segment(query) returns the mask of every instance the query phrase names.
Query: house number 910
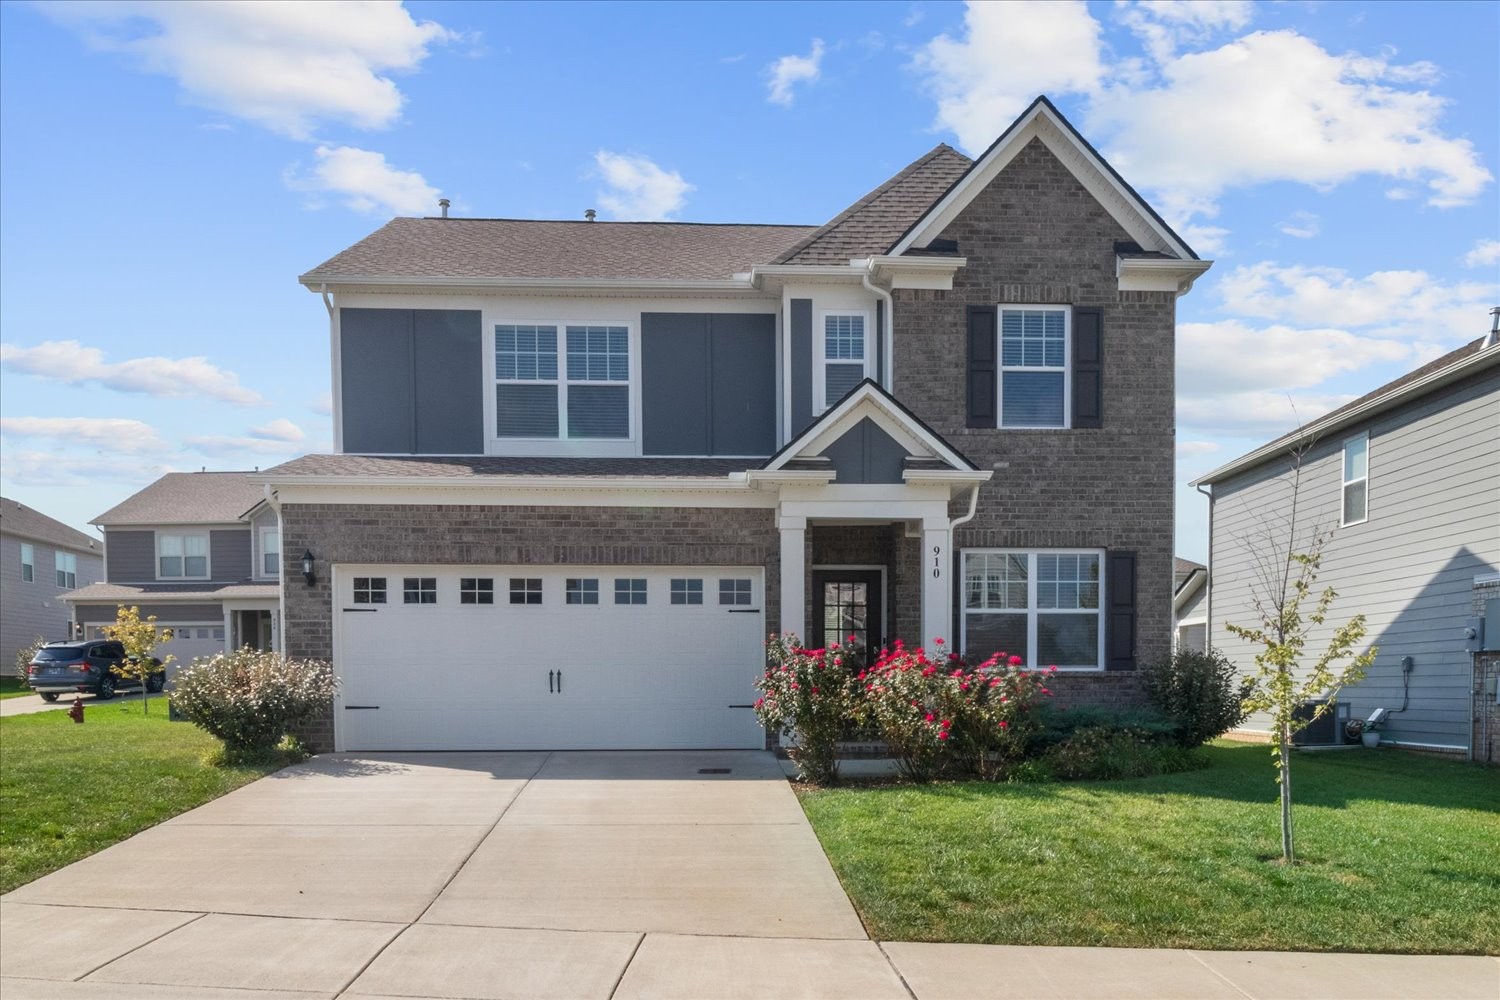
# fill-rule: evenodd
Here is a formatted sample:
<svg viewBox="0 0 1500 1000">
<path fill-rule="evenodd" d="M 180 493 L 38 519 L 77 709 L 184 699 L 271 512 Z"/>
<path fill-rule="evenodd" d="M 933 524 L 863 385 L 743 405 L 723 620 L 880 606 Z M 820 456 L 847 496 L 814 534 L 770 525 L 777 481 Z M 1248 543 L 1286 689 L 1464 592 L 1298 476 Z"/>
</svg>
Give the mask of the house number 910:
<svg viewBox="0 0 1500 1000">
<path fill-rule="evenodd" d="M 941 559 L 942 549 L 940 545 L 934 545 L 932 549 L 933 559 L 932 574 L 933 578 L 941 578 Z"/>
</svg>

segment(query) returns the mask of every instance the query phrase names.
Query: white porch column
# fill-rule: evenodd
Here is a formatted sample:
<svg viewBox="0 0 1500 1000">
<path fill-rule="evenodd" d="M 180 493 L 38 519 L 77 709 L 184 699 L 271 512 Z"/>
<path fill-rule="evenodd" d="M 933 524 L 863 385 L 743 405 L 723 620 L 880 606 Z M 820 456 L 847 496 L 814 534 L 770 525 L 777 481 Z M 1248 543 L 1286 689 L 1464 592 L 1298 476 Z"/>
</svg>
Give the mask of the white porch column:
<svg viewBox="0 0 1500 1000">
<path fill-rule="evenodd" d="M 923 645 L 931 656 L 935 648 L 935 639 L 945 639 L 945 651 L 956 652 L 959 642 L 952 634 L 952 578 L 953 564 L 950 548 L 951 529 L 945 515 L 941 518 L 923 518 L 921 558 L 921 620 Z"/>
<path fill-rule="evenodd" d="M 806 576 L 805 549 L 806 518 L 798 516 L 781 516 L 778 521 L 780 532 L 780 633 L 794 632 L 805 641 L 805 580 Z"/>
</svg>

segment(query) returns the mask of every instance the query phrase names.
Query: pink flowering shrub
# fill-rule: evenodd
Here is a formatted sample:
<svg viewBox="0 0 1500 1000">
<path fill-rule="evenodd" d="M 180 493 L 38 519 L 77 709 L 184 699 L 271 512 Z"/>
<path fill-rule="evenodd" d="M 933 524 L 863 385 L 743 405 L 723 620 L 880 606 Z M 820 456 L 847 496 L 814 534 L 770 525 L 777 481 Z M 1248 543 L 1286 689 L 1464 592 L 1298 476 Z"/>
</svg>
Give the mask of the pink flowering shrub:
<svg viewBox="0 0 1500 1000">
<path fill-rule="evenodd" d="M 761 724 L 774 733 L 795 735 L 794 745 L 787 749 L 803 780 L 829 784 L 838 780 L 837 744 L 848 720 L 852 717 L 855 693 L 850 670 L 859 660 L 861 654 L 855 647 L 803 648 L 795 635 L 771 636 L 767 644 L 768 667 L 757 685 L 761 695 L 754 707 Z"/>
<path fill-rule="evenodd" d="M 922 782 L 948 774 L 970 773 L 989 780 L 1003 775 L 1024 753 L 1029 735 L 1038 726 L 1033 709 L 1039 698 L 1051 695 L 1044 682 L 1055 668 L 1042 672 L 1023 670 L 1020 658 L 999 654 L 976 666 L 946 651 L 940 639 L 932 656 L 923 648 L 908 650 L 899 639 L 891 650 L 883 652 L 873 665 L 857 674 L 858 711 L 876 725 L 907 778 Z"/>
<path fill-rule="evenodd" d="M 338 684 L 327 661 L 287 659 L 278 653 L 245 648 L 198 659 L 175 677 L 170 697 L 172 706 L 181 716 L 223 741 L 230 755 L 268 753 L 296 726 L 327 708 Z"/>
</svg>

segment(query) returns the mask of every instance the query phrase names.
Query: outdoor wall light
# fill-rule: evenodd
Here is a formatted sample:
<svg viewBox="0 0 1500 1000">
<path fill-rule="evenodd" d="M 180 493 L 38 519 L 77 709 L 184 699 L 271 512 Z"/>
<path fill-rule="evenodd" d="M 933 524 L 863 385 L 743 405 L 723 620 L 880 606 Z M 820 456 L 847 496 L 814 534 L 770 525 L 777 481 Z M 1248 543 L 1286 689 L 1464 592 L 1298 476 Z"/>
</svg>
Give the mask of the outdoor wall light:
<svg viewBox="0 0 1500 1000">
<path fill-rule="evenodd" d="M 302 571 L 308 587 L 314 586 L 316 579 L 314 571 L 314 557 L 310 550 L 304 550 L 302 558 Z"/>
</svg>

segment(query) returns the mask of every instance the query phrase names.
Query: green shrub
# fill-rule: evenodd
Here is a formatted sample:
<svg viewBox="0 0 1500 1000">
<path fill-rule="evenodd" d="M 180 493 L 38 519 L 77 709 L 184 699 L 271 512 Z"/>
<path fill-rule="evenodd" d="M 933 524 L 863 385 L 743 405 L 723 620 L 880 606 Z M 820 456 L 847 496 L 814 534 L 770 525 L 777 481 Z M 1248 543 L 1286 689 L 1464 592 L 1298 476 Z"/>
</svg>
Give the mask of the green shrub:
<svg viewBox="0 0 1500 1000">
<path fill-rule="evenodd" d="M 25 682 L 29 680 L 29 666 L 39 650 L 47 644 L 48 640 L 41 636 L 37 636 L 33 642 L 17 651 L 15 663 L 15 675 Z"/>
<path fill-rule="evenodd" d="M 1028 749 L 1030 755 L 1041 755 L 1051 748 L 1067 741 L 1081 729 L 1094 729 L 1129 733 L 1146 742 L 1157 743 L 1176 742 L 1177 723 L 1153 709 L 1114 710 L 1096 706 L 1083 706 L 1065 709 L 1044 706 Z"/>
<path fill-rule="evenodd" d="M 850 670 L 861 654 L 854 648 L 804 649 L 795 635 L 772 636 L 767 644 L 768 667 L 757 685 L 761 695 L 754 707 L 761 724 L 774 733 L 793 735 L 796 739 L 787 751 L 803 780 L 827 784 L 838 781 L 837 744 L 853 717 L 854 690 Z"/>
<path fill-rule="evenodd" d="M 1144 688 L 1153 705 L 1175 723 L 1175 741 L 1183 747 L 1196 747 L 1222 735 L 1242 722 L 1246 715 L 1242 706 L 1254 683 L 1248 678 L 1237 678 L 1235 668 L 1223 654 L 1214 649 L 1206 653 L 1180 649 L 1171 656 L 1148 666 L 1142 673 Z"/>
<path fill-rule="evenodd" d="M 1191 751 L 1177 745 L 1158 743 L 1128 730 L 1089 727 L 1079 729 L 1065 741 L 1049 749 L 1041 760 L 1045 770 L 1058 780 L 1102 780 L 1143 777 L 1194 769 L 1203 766 L 1203 761 Z"/>
<path fill-rule="evenodd" d="M 338 685 L 329 664 L 323 661 L 286 659 L 281 654 L 247 648 L 198 659 L 176 676 L 170 699 L 179 715 L 225 742 L 226 758 L 245 759 L 272 753 L 294 727 L 325 710 Z"/>
</svg>

